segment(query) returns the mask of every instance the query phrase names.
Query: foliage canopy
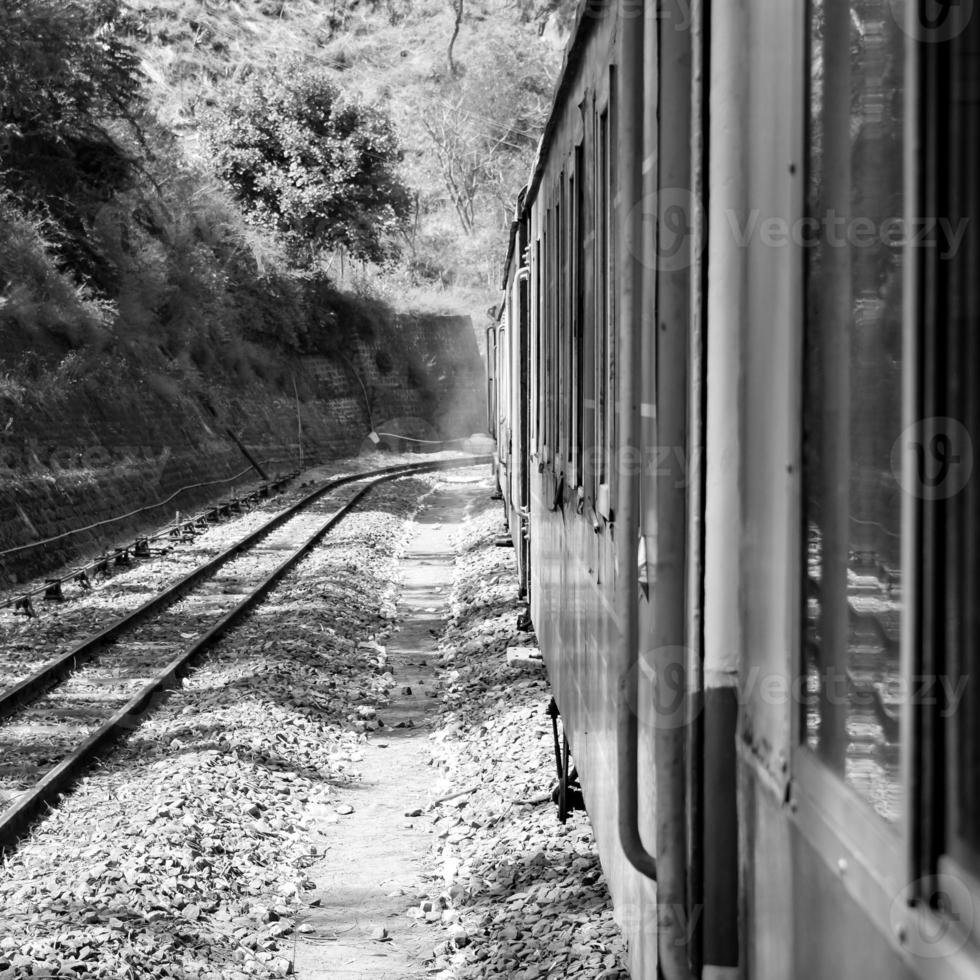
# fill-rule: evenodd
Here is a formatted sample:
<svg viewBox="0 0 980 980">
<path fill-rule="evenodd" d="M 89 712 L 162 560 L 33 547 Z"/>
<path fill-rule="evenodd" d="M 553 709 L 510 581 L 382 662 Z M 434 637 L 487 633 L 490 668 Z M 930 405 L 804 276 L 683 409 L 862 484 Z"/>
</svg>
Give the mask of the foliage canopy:
<svg viewBox="0 0 980 980">
<path fill-rule="evenodd" d="M 119 123 L 132 123 L 142 104 L 138 56 L 124 38 L 125 24 L 119 0 L 4 0 L 0 5 L 0 167 L 4 183 L 27 207 L 39 207 L 55 217 L 78 246 L 83 239 L 86 218 L 132 176 L 133 160 L 120 139 Z"/>
<path fill-rule="evenodd" d="M 358 258 L 381 263 L 395 256 L 395 234 L 410 210 L 410 195 L 398 176 L 399 149 L 391 122 L 381 111 L 362 103 L 346 100 L 322 72 L 306 69 L 294 75 L 277 72 L 248 80 L 222 103 L 207 137 L 218 174 L 230 185 L 246 210 L 259 220 L 273 224 L 289 240 L 296 256 L 314 257 L 320 250 L 341 248 Z"/>
</svg>

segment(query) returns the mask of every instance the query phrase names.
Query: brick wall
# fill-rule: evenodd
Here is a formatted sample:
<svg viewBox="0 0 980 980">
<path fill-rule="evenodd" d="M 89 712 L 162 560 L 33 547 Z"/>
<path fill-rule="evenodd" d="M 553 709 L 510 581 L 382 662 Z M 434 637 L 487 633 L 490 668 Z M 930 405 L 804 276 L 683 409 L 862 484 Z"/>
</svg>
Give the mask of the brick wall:
<svg viewBox="0 0 980 980">
<path fill-rule="evenodd" d="M 392 423 L 419 420 L 434 438 L 459 438 L 485 429 L 485 368 L 469 316 L 401 315 L 372 341 L 361 343 L 353 355 L 343 358 L 312 358 L 307 361 L 317 380 L 318 395 L 331 400 L 343 395 L 354 400 L 361 411 L 361 420 L 379 430 Z"/>
<path fill-rule="evenodd" d="M 109 547 L 131 542 L 135 530 L 161 526 L 175 515 L 227 496 L 237 486 L 257 483 L 259 478 L 229 434 L 229 429 L 269 473 L 287 471 L 299 465 L 297 400 L 258 387 L 241 394 L 218 391 L 200 399 L 178 392 L 163 395 L 144 383 L 122 379 L 118 388 L 93 393 L 67 393 L 57 402 L 26 410 L 5 406 L 0 421 L 0 552 L 59 535 L 177 496 L 165 504 L 128 519 L 44 545 L 0 556 L 0 587 Z M 309 357 L 293 366 L 306 396 L 299 406 L 304 464 L 357 453 L 372 427 L 397 419 L 419 419 L 441 438 L 466 435 L 481 428 L 482 398 L 482 365 L 467 318 L 412 318 L 411 322 L 391 325 L 383 335 L 362 343 L 348 357 Z"/>
</svg>

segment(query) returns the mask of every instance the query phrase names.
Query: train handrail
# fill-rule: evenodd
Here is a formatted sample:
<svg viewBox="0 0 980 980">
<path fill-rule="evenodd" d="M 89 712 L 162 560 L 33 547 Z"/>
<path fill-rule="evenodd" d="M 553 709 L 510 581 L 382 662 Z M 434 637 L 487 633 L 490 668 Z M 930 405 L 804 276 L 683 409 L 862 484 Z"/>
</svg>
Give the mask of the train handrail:
<svg viewBox="0 0 980 980">
<path fill-rule="evenodd" d="M 620 554 L 619 569 L 624 581 L 617 583 L 621 643 L 619 698 L 617 709 L 617 800 L 619 840 L 625 856 L 636 870 L 652 880 L 657 880 L 657 860 L 642 841 L 639 824 L 638 702 L 636 697 L 639 635 L 637 598 L 638 582 L 636 547 L 639 525 L 634 481 L 622 473 L 619 483 L 618 544 Z M 640 279 L 636 267 L 642 240 L 642 223 L 639 208 L 624 209 L 629 215 L 623 223 L 622 281 L 616 285 L 621 294 L 620 337 L 627 368 L 622 375 L 622 446 L 639 446 L 639 370 L 641 359 L 639 320 L 641 316 Z M 622 160 L 635 161 L 641 158 L 643 125 L 642 94 L 634 82 L 642 73 L 643 31 L 638 27 L 623 34 L 620 96 L 623 125 Z M 623 167 L 623 193 L 626 201 L 640 201 L 643 180 L 637 165 Z"/>
</svg>

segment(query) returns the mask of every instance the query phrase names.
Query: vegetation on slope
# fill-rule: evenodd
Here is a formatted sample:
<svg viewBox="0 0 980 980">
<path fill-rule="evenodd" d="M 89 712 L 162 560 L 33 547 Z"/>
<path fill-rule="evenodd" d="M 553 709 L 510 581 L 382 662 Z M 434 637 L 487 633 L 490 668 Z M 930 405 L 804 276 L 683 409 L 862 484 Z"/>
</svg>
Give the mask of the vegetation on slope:
<svg viewBox="0 0 980 980">
<path fill-rule="evenodd" d="M 338 286 L 405 298 L 427 291 L 446 307 L 446 289 L 468 290 L 483 305 L 497 285 L 507 224 L 543 121 L 573 0 L 124 0 L 11 0 L 0 4 L 0 87 L 0 359 L 53 390 L 68 366 L 80 378 L 105 367 L 107 350 L 124 363 L 206 386 L 219 377 L 240 384 L 281 372 L 265 353 L 270 346 L 297 352 L 343 345 L 352 319 L 370 320 L 378 307 L 354 309 Z M 0 371 L 0 397 L 22 391 Z"/>
<path fill-rule="evenodd" d="M 357 258 L 382 263 L 398 254 L 394 234 L 409 212 L 409 194 L 396 173 L 398 147 L 389 118 L 369 106 L 346 100 L 321 72 L 303 68 L 290 72 L 275 70 L 261 77 L 253 76 L 223 100 L 219 121 L 207 134 L 217 173 L 227 183 L 250 216 L 276 229 L 284 239 L 296 264 L 314 266 L 322 251 L 341 247 Z"/>
<path fill-rule="evenodd" d="M 401 293 L 407 285 L 461 286 L 497 290 L 507 228 L 548 110 L 566 36 L 577 4 L 573 0 L 194 0 L 130 0 L 138 19 L 144 70 L 153 81 L 151 97 L 155 109 L 195 153 L 227 93 L 253 76 L 266 77 L 279 68 L 304 64 L 329 76 L 348 98 L 359 98 L 385 112 L 394 124 L 402 149 L 401 177 L 413 196 L 410 220 L 401 229 L 402 262 L 395 276 L 385 273 Z M 336 274 L 341 264 L 339 254 L 328 267 Z"/>
</svg>

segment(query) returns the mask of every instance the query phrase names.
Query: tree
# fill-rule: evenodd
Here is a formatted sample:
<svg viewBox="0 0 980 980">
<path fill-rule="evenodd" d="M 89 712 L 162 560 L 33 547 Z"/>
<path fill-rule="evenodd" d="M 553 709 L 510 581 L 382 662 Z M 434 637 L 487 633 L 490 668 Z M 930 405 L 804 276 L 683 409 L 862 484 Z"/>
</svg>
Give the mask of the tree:
<svg viewBox="0 0 980 980">
<path fill-rule="evenodd" d="M 458 76 L 457 67 L 454 61 L 453 55 L 453 51 L 460 29 L 464 11 L 463 0 L 451 0 L 454 16 L 454 26 L 453 31 L 448 48 L 448 61 L 450 72 L 453 77 Z"/>
<path fill-rule="evenodd" d="M 397 174 L 399 151 L 391 121 L 378 109 L 345 99 L 324 73 L 308 69 L 292 75 L 278 72 L 249 80 L 222 104 L 208 136 L 218 174 L 229 184 L 247 212 L 259 220 L 271 223 L 288 239 L 297 257 L 314 258 L 322 249 L 343 248 L 357 258 L 379 262 L 392 258 L 396 251 L 394 234 L 411 210 L 411 197 Z"/>
<path fill-rule="evenodd" d="M 552 67 L 528 43 L 516 44 L 512 34 L 483 24 L 478 44 L 464 44 L 462 54 L 454 61 L 453 77 L 440 79 L 425 94 L 425 104 L 418 104 L 413 114 L 438 165 L 442 183 L 455 210 L 462 232 L 470 237 L 483 222 L 505 227 L 511 218 L 518 190 L 527 175 L 527 169 L 550 105 Z"/>
<path fill-rule="evenodd" d="M 85 254 L 85 226 L 100 205 L 132 177 L 134 161 L 123 145 L 120 123 L 133 124 L 142 102 L 138 58 L 121 34 L 125 26 L 118 0 L 1 0 L 0 5 L 0 163 L 3 184 L 28 208 L 38 208 L 50 214 L 67 234 L 74 257 L 90 267 L 94 258 Z"/>
</svg>

